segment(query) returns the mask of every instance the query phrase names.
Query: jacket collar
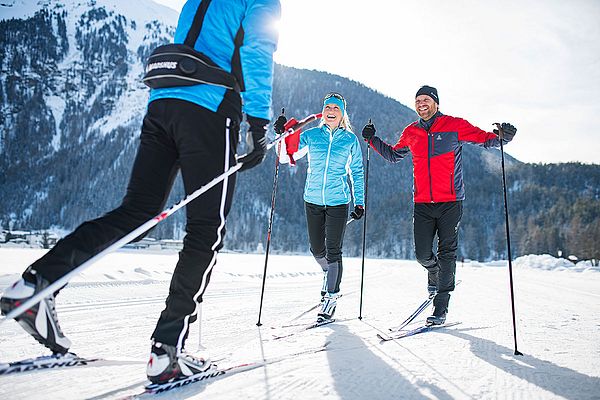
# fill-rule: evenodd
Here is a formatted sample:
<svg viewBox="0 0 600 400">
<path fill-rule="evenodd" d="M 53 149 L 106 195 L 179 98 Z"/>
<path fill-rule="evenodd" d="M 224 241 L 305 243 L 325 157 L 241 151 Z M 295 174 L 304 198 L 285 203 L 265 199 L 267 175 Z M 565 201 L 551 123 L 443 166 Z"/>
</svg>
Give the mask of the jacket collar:
<svg viewBox="0 0 600 400">
<path fill-rule="evenodd" d="M 443 116 L 443 114 L 439 111 L 437 111 L 429 120 L 425 121 L 421 118 L 418 122 L 417 125 L 421 128 L 427 131 L 429 131 L 433 125 L 435 121 L 439 116 Z"/>
<path fill-rule="evenodd" d="M 339 132 L 344 131 L 344 129 L 341 125 L 336 128 L 332 130 L 328 125 L 324 124 L 321 126 L 325 133 L 330 134 L 335 134 Z"/>
</svg>

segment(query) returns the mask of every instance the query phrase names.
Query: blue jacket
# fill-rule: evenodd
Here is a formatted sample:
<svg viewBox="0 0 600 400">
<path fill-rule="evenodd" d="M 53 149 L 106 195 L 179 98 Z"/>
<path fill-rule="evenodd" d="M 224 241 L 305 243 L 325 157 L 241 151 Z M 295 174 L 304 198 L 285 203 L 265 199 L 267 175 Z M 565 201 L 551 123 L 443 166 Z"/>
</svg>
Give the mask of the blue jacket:
<svg viewBox="0 0 600 400">
<path fill-rule="evenodd" d="M 241 93 L 243 105 L 240 111 L 240 98 L 232 91 L 225 96 L 227 90 L 222 87 L 204 84 L 191 86 L 155 89 L 151 90 L 149 101 L 165 98 L 174 98 L 193 102 L 214 112 L 218 111 L 223 101 L 233 104 L 233 110 L 246 113 L 250 117 L 271 119 L 271 94 L 273 75 L 273 54 L 277 47 L 278 35 L 275 24 L 280 18 L 280 0 L 212 0 L 208 7 L 198 39 L 195 44 L 195 49 L 203 53 L 223 69 L 241 78 L 240 83 L 245 90 Z M 201 0 L 188 0 L 182 8 L 174 38 L 174 43 L 180 44 L 184 42 Z M 239 50 L 239 60 L 236 51 L 234 40 L 240 26 L 243 30 L 243 42 Z"/>
<path fill-rule="evenodd" d="M 333 206 L 350 203 L 351 193 L 347 178 L 351 179 L 354 205 L 364 205 L 364 178 L 362 152 L 358 138 L 351 132 L 342 128 L 338 128 L 333 131 L 326 125 L 312 128 L 300 134 L 299 153 L 308 150 L 308 159 L 309 163 L 304 193 L 304 201 L 319 205 Z"/>
</svg>

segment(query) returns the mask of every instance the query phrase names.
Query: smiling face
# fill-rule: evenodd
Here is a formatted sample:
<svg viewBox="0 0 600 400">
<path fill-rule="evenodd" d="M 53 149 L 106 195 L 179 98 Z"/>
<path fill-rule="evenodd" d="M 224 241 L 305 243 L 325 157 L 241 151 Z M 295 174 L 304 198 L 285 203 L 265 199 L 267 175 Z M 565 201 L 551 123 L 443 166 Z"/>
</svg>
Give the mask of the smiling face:
<svg viewBox="0 0 600 400">
<path fill-rule="evenodd" d="M 342 116 L 343 116 L 342 112 L 340 108 L 337 104 L 331 103 L 326 103 L 323 109 L 322 117 L 326 125 L 333 129 L 339 126 L 342 120 Z"/>
<path fill-rule="evenodd" d="M 438 110 L 438 105 L 430 96 L 426 95 L 418 95 L 415 100 L 415 109 L 417 113 L 422 119 L 426 121 L 430 119 Z"/>
</svg>

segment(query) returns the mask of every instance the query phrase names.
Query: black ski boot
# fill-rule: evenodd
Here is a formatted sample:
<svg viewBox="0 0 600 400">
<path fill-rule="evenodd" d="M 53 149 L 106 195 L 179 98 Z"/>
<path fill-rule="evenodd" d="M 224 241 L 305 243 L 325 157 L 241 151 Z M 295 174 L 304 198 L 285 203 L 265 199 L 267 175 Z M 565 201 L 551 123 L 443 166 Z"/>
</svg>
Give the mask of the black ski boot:
<svg viewBox="0 0 600 400">
<path fill-rule="evenodd" d="M 51 350 L 54 354 L 63 354 L 67 353 L 71 343 L 69 339 L 64 336 L 59 324 L 55 308 L 55 298 L 53 293 L 43 299 L 38 303 L 15 318 L 22 328 L 35 338 L 38 342 Z M 29 271 L 24 274 L 24 278 L 22 278 L 16 282 L 5 291 L 0 299 L 0 310 L 3 315 L 6 315 L 25 301 L 49 285 L 48 281 L 34 271 Z"/>
<path fill-rule="evenodd" d="M 433 325 L 442 325 L 445 323 L 446 319 L 447 312 L 448 310 L 446 306 L 442 306 L 436 305 L 434 308 L 433 315 L 427 317 L 426 321 L 426 325 L 430 326 Z"/>
<path fill-rule="evenodd" d="M 150 358 L 147 365 L 147 377 L 152 383 L 161 384 L 171 381 L 182 379 L 208 370 L 212 365 L 209 360 L 188 354 L 185 350 L 177 351 L 176 346 L 166 344 L 158 342 L 153 342 L 152 345 Z"/>
</svg>

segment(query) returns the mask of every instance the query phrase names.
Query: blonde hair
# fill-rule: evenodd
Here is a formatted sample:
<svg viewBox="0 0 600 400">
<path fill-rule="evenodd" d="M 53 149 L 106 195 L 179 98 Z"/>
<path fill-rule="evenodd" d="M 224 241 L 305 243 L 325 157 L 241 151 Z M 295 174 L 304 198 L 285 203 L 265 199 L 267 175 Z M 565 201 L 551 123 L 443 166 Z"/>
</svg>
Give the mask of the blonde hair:
<svg viewBox="0 0 600 400">
<path fill-rule="evenodd" d="M 342 119 L 341 124 L 344 128 L 345 129 L 349 131 L 352 131 L 352 127 L 347 113 L 345 112 Z"/>
</svg>

